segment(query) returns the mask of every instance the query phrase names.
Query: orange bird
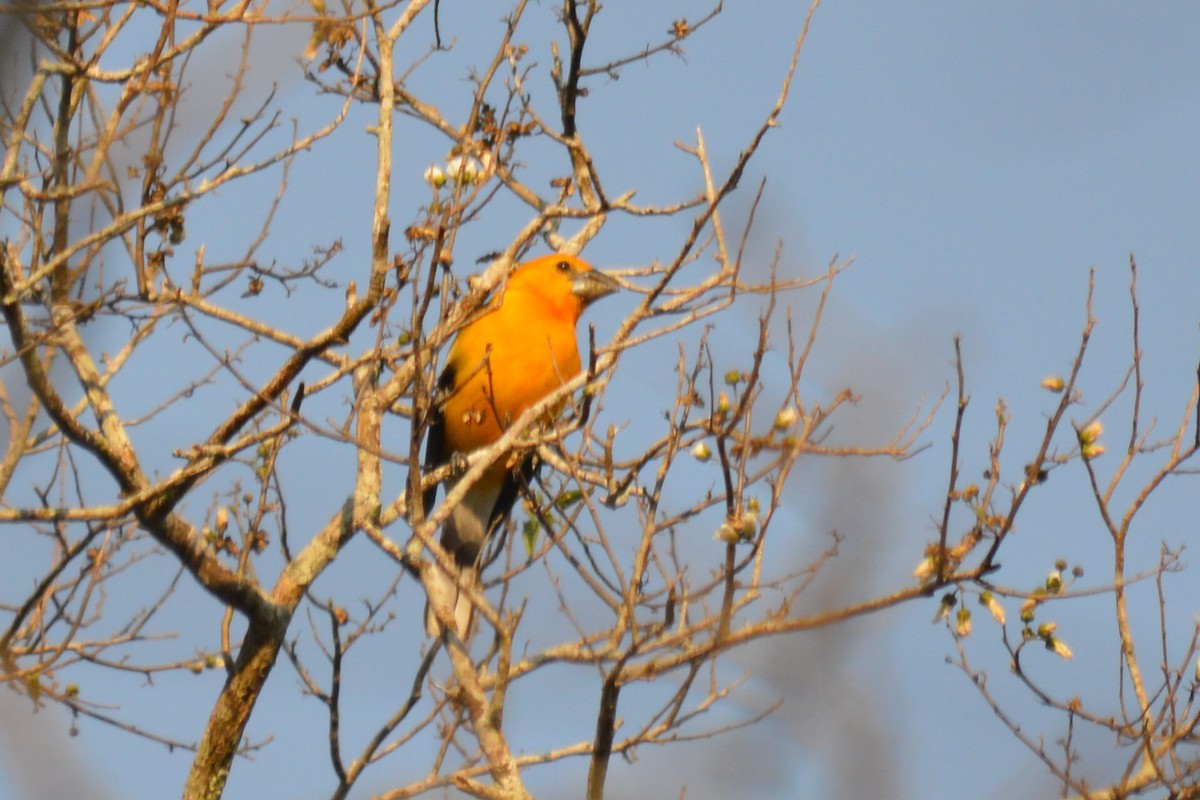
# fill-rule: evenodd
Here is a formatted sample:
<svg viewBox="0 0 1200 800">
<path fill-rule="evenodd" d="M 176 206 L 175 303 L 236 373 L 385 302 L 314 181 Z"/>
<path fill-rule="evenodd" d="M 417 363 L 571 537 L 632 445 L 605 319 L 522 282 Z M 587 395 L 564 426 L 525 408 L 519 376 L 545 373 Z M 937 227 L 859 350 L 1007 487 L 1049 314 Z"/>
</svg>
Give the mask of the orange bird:
<svg viewBox="0 0 1200 800">
<path fill-rule="evenodd" d="M 582 312 L 592 302 L 618 289 L 616 281 L 573 256 L 551 254 L 520 265 L 483 314 L 458 332 L 438 383 L 439 401 L 433 413 L 426 444 L 425 466 L 427 470 L 447 464 L 457 454 L 465 455 L 494 443 L 524 411 L 577 375 L 581 368 L 575 329 Z M 453 510 L 442 528 L 441 543 L 459 566 L 458 580 L 437 568 L 431 594 L 453 607 L 457 635 L 465 639 L 471 622 L 472 604 L 456 585 L 477 583 L 483 545 L 505 522 L 522 487 L 532 479 L 536 466 L 530 454 L 515 463 L 504 455 L 494 462 Z M 426 625 L 429 636 L 439 636 L 442 627 L 427 603 Z M 423 497 L 426 515 L 432 511 L 437 489 L 432 486 Z M 547 414 L 549 424 L 561 407 Z"/>
</svg>

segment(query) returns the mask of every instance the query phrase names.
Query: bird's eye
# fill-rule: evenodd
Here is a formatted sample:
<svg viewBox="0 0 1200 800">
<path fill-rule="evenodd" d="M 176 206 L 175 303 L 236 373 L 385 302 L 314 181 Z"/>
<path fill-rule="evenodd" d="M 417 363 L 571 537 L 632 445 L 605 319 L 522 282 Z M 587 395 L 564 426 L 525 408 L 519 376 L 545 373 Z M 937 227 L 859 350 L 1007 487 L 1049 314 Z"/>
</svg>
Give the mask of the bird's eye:
<svg viewBox="0 0 1200 800">
<path fill-rule="evenodd" d="M 571 271 L 572 268 L 570 262 L 564 260 L 557 263 L 555 268 L 560 272 L 565 273 Z"/>
</svg>

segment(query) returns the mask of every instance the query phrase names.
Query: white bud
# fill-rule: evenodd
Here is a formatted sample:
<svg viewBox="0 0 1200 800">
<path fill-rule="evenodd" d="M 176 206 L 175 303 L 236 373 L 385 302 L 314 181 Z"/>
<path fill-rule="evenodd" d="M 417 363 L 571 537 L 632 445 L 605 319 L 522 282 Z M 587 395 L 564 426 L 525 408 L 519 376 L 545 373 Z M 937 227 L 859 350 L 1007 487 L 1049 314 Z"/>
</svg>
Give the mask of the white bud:
<svg viewBox="0 0 1200 800">
<path fill-rule="evenodd" d="M 1073 653 L 1067 644 L 1056 638 L 1051 638 L 1047 643 L 1047 647 L 1052 650 L 1064 660 L 1069 660 L 1073 657 Z"/>
<path fill-rule="evenodd" d="M 1061 591 L 1063 586 L 1062 576 L 1060 570 L 1054 569 L 1047 576 L 1045 584 L 1046 589 L 1052 593 L 1057 593 Z"/>
<path fill-rule="evenodd" d="M 1049 376 L 1041 381 L 1041 387 L 1052 392 L 1058 393 L 1063 391 L 1065 384 L 1063 378 L 1060 376 Z"/>
<path fill-rule="evenodd" d="M 960 607 L 956 616 L 955 635 L 959 637 L 965 637 L 970 635 L 972 628 L 972 616 L 970 610 L 965 607 Z"/>
<path fill-rule="evenodd" d="M 779 412 L 774 421 L 774 427 L 779 430 L 786 430 L 792 426 L 796 421 L 798 417 L 798 412 L 796 408 L 792 406 L 788 406 Z"/>
<path fill-rule="evenodd" d="M 917 567 L 913 572 L 913 576 L 923 583 L 933 577 L 935 573 L 935 563 L 932 557 L 926 557 Z"/>
<path fill-rule="evenodd" d="M 459 155 L 448 160 L 446 164 L 446 172 L 450 180 L 467 185 L 473 183 L 480 175 L 482 167 L 479 161 L 471 157 L 466 157 Z"/>
<path fill-rule="evenodd" d="M 985 605 L 989 612 L 1000 625 L 1004 625 L 1006 621 L 1006 613 L 1004 608 L 997 599 L 991 592 L 984 592 L 980 597 L 981 604 Z"/>
<path fill-rule="evenodd" d="M 1104 429 L 1101 421 L 1097 419 L 1080 431 L 1079 436 L 1080 442 L 1085 446 L 1096 442 L 1102 434 Z"/>
<path fill-rule="evenodd" d="M 425 171 L 423 175 L 424 181 L 435 189 L 439 188 L 446 183 L 446 175 L 444 171 L 435 164 L 431 164 Z"/>
</svg>

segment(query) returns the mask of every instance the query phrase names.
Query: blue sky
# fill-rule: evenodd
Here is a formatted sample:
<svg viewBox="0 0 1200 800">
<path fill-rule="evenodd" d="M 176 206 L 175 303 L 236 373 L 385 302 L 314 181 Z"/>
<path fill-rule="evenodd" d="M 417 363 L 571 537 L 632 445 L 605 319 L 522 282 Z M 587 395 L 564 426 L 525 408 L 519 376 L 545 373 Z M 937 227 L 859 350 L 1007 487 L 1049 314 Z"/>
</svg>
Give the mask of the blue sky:
<svg viewBox="0 0 1200 800">
<path fill-rule="evenodd" d="M 978 481 L 1000 396 L 1013 412 L 1006 468 L 1018 472 L 1056 399 L 1037 387 L 1044 375 L 1066 373 L 1079 343 L 1089 270 L 1095 269 L 1097 328 L 1082 383 L 1088 408 L 1073 411 L 1080 420 L 1118 385 L 1130 362 L 1128 257 L 1138 260 L 1147 417 L 1158 417 L 1163 435 L 1177 425 L 1196 374 L 1200 288 L 1200 48 L 1200 7 L 1190 3 L 827 3 L 815 15 L 787 108 L 745 176 L 725 218 L 736 229 L 760 178 L 768 182 L 749 250 L 753 262 L 765 264 L 780 241 L 789 274 L 818 275 L 836 254 L 855 263 L 837 282 L 809 377 L 817 394 L 851 386 L 864 396 L 837 435 L 885 435 L 952 380 L 952 336 L 962 334 L 971 409 L 964 437 L 964 474 Z M 960 672 L 944 662 L 954 649 L 929 600 L 831 629 L 764 644 L 721 660 L 723 678 L 751 677 L 714 720 L 734 723 L 784 698 L 782 710 L 756 727 L 711 740 L 646 751 L 613 765 L 611 796 L 708 798 L 877 797 L 902 798 L 1052 796 L 1056 790 L 1037 759 L 1013 740 Z M 699 127 L 718 166 L 729 166 L 772 105 L 806 11 L 799 3 L 732 1 L 718 19 L 685 42 L 684 56 L 627 66 L 616 81 L 593 79 L 579 122 L 610 192 L 637 187 L 642 203 L 677 198 L 700 188 L 693 163 L 672 142 L 692 142 Z M 786 511 L 797 561 L 820 551 L 833 529 L 846 537 L 841 558 L 805 601 L 811 610 L 909 585 L 944 493 L 951 414 L 947 406 L 923 438 L 931 447 L 913 461 L 822 464 L 799 469 Z M 55 753 L 53 777 L 104 798 L 175 796 L 191 759 L 87 723 L 67 741 L 68 722 L 52 708 L 31 718 L 11 696 L 1 698 L 0 796 L 66 796 L 67 789 L 29 786 L 15 760 Z M 372 141 L 361 113 L 299 163 L 266 251 L 283 261 L 300 259 L 312 243 L 342 238 L 341 277 L 359 274 L 369 252 Z M 1103 586 L 1112 558 L 1076 463 L 1032 496 L 1001 574 L 1014 587 L 1035 587 L 1059 556 L 1085 566 L 1085 587 Z M 253 761 L 235 765 L 228 797 L 327 797 L 332 783 L 321 737 L 295 733 L 321 719 L 317 703 L 299 696 L 294 672 L 281 662 L 248 733 L 280 737 Z M 1033 659 L 1041 679 L 1112 709 L 1116 667 L 1109 599 L 1077 600 L 1055 612 L 1075 660 Z M 133 719 L 143 712 L 188 740 L 197 736 L 219 685 L 217 675 L 164 677 L 153 692 L 133 677 L 112 690 Z M 703 3 L 609 1 L 595 24 L 593 61 L 657 40 L 675 19 L 699 17 Z M 442 4 L 442 36 L 457 37 L 455 52 L 420 69 L 413 85 L 463 100 L 469 91 L 461 65 L 496 33 L 500 10 L 475 16 L 452 2 Z M 513 695 L 507 720 L 530 747 L 588 739 L 591 693 L 582 698 Z M 683 224 L 614 221 L 584 253 L 596 266 L 624 266 L 671 258 Z M 978 612 L 969 652 L 1013 715 L 1052 744 L 1064 726 L 1009 680 L 991 620 Z M 314 99 L 294 64 L 308 31 L 264 30 L 258 55 L 291 112 L 306 120 L 330 112 L 329 98 Z M 1156 562 L 1160 542 L 1192 544 L 1196 514 L 1191 484 L 1181 482 L 1148 507 L 1131 559 L 1142 567 Z M 390 675 L 409 681 L 411 653 L 385 634 L 353 669 L 368 690 L 348 699 L 347 717 L 367 730 Z M 394 232 L 425 199 L 420 170 L 445 156 L 445 144 L 410 123 L 401 128 Z M 621 422 L 647 403 L 667 408 L 675 388 L 651 354 L 626 361 L 604 413 Z M 318 594 L 352 604 L 361 585 L 385 586 L 394 569 L 363 540 L 318 585 Z M 205 243 L 213 259 L 239 253 L 257 231 L 241 225 L 234 197 L 226 197 L 189 223 L 190 244 Z M 494 209 L 459 242 L 459 264 L 505 244 L 526 213 L 512 205 Z M 524 39 L 543 68 L 531 84 L 537 101 L 549 104 L 545 75 L 554 4 L 531 5 Z M 1191 572 L 1167 580 L 1173 647 L 1186 644 L 1197 608 Z M 583 761 L 530 774 L 530 788 L 546 799 L 578 797 Z M 723 317 L 718 355 L 734 364 L 750 350 L 755 308 Z M 365 797 L 422 768 L 417 753 L 369 772 L 355 796 Z M 342 452 L 314 476 L 284 464 L 315 497 L 352 461 Z M 280 304 L 279 313 L 298 334 L 321 326 L 321 308 Z M 1153 595 L 1140 594 L 1135 607 L 1144 649 L 1157 644 Z M 1084 742 L 1097 778 L 1109 777 L 1110 739 L 1097 735 Z M 182 586 L 179 613 L 212 614 L 216 604 L 190 586 Z M 1114 442 L 1128 435 L 1119 402 L 1104 420 Z M 565 691 L 579 676 L 564 674 L 545 691 Z M 323 520 L 332 503 L 314 501 L 312 513 Z M 631 307 L 632 300 L 612 299 L 609 314 Z M 811 312 L 811 298 L 799 297 L 796 316 Z M 245 196 L 275 191 L 265 178 Z M 1106 477 L 1117 462 L 1108 455 L 1097 466 Z"/>
</svg>

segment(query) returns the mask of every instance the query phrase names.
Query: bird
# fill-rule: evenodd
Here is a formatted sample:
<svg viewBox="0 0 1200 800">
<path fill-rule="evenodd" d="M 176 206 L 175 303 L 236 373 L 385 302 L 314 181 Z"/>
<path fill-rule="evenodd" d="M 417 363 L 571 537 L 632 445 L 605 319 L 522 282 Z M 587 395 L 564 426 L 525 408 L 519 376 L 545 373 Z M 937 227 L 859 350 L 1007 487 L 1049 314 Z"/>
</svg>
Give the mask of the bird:
<svg viewBox="0 0 1200 800">
<path fill-rule="evenodd" d="M 457 333 L 438 381 L 436 399 L 429 419 L 424 466 L 427 472 L 497 442 L 507 428 L 528 409 L 580 373 L 581 365 L 575 329 L 585 307 L 620 288 L 616 280 L 574 255 L 552 254 L 520 264 L 481 314 Z M 477 584 L 482 550 L 489 537 L 504 525 L 521 490 L 531 482 L 537 467 L 532 453 L 517 458 L 501 455 L 480 477 L 446 519 L 439 538 L 442 546 L 453 558 L 458 569 L 457 580 L 435 564 L 428 595 L 454 608 L 455 633 L 465 641 L 471 628 L 473 605 L 457 586 Z M 444 631 L 428 601 L 424 618 L 428 635 L 436 639 Z M 437 492 L 436 484 L 426 490 L 422 499 L 426 517 L 432 512 Z M 542 424 L 551 425 L 562 408 L 562 403 L 546 413 Z M 446 491 L 452 489 L 457 479 L 447 480 Z"/>
</svg>

